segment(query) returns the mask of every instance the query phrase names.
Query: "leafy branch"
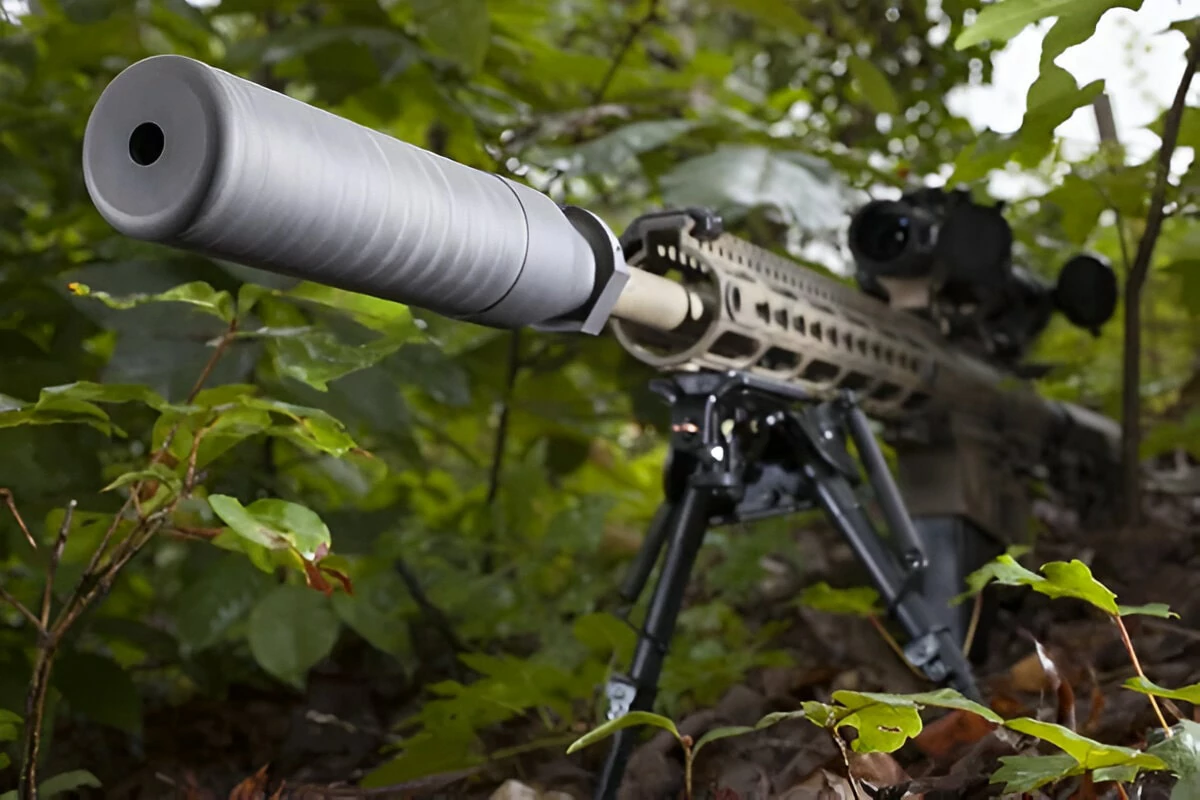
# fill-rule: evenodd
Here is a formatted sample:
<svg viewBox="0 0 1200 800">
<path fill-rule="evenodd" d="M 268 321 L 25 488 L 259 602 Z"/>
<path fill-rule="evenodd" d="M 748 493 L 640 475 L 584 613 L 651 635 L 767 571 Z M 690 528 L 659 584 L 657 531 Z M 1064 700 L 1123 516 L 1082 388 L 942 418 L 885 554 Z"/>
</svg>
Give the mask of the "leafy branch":
<svg viewBox="0 0 1200 800">
<path fill-rule="evenodd" d="M 55 660 L 62 642 L 73 626 L 95 601 L 107 595 L 121 571 L 166 525 L 181 501 L 191 496 L 196 484 L 196 457 L 202 440 L 210 428 L 201 427 L 191 438 L 185 476 L 177 491 L 158 479 L 155 467 L 164 464 L 170 456 L 172 443 L 181 426 L 177 423 L 150 459 L 148 469 L 133 483 L 122 506 L 114 516 L 69 596 L 52 620 L 54 583 L 70 532 L 77 501 L 73 499 L 68 503 L 47 562 L 40 612 L 37 616 L 6 591 L 2 597 L 29 619 L 37 634 L 36 653 L 32 676 L 25 700 L 25 729 L 18 789 L 20 800 L 36 800 L 39 794 L 38 769 L 46 705 Z M 188 405 L 194 401 L 237 330 L 236 319 L 232 319 L 202 371 L 187 399 Z M 129 520 L 130 511 L 135 512 L 131 527 L 116 546 L 109 549 L 116 534 Z M 10 506 L 20 526 L 26 530 L 13 501 Z M 31 544 L 37 545 L 25 531 Z M 146 496 L 153 502 L 143 502 Z"/>
</svg>

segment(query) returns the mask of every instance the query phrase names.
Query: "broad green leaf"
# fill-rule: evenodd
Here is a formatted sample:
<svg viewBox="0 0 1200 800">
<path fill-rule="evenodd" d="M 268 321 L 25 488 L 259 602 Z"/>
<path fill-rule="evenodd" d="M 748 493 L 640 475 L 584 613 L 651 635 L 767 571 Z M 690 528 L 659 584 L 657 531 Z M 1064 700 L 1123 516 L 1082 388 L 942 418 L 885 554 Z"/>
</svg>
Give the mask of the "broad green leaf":
<svg viewBox="0 0 1200 800">
<path fill-rule="evenodd" d="M 414 0 L 413 7 L 415 21 L 435 49 L 453 59 L 470 73 L 478 72 L 483 66 L 490 43 L 490 25 L 487 0 Z"/>
<path fill-rule="evenodd" d="M 1200 797 L 1200 724 L 1189 720 L 1182 720 L 1171 727 L 1172 735 L 1149 747 L 1146 751 L 1162 760 L 1178 779 L 1171 792 L 1171 800 L 1195 800 Z"/>
<path fill-rule="evenodd" d="M 298 689 L 303 689 L 307 672 L 330 653 L 338 637 L 340 623 L 327 598 L 306 588 L 282 584 L 263 598 L 252 611 L 249 620 L 248 642 L 254 658 L 266 672 Z"/>
<path fill-rule="evenodd" d="M 1135 676 L 1123 682 L 1124 687 L 1144 694 L 1184 701 L 1195 704 L 1200 704 L 1200 684 L 1194 684 L 1175 689 L 1165 688 L 1139 676 Z"/>
<path fill-rule="evenodd" d="M 72 710 L 98 723 L 111 726 L 132 734 L 140 734 L 142 726 L 142 708 L 141 697 L 129 674 L 117 663 L 106 657 L 90 653 L 65 653 L 57 659 L 52 679 L 55 686 L 62 693 Z"/>
<path fill-rule="evenodd" d="M 1044 197 L 1045 202 L 1058 206 L 1061 214 L 1060 224 L 1069 241 L 1078 246 L 1083 246 L 1088 240 L 1099 221 L 1100 216 L 1107 204 L 1104 196 L 1098 188 L 1087 180 L 1073 173 L 1066 176 L 1058 186 Z"/>
<path fill-rule="evenodd" d="M 1140 615 L 1157 617 L 1162 619 L 1179 618 L 1179 614 L 1171 611 L 1168 605 L 1161 603 L 1152 603 L 1136 606 L 1129 606 L 1119 605 L 1118 608 L 1120 617 L 1129 616 Z"/>
<path fill-rule="evenodd" d="M 1115 0 L 1000 0 L 981 9 L 973 24 L 966 27 L 954 41 L 955 50 L 962 50 L 986 41 L 1001 44 L 1016 36 L 1029 25 L 1051 16 L 1060 16 L 1078 14 L 1081 6 L 1095 7 L 1100 6 L 1112 7 L 1120 4 Z"/>
<path fill-rule="evenodd" d="M 415 605 L 405 584 L 394 570 L 384 569 L 365 576 L 356 576 L 353 596 L 340 592 L 332 597 L 333 608 L 342 621 L 371 644 L 382 651 L 397 657 L 406 656 L 412 651 L 407 618 L 414 613 Z"/>
<path fill-rule="evenodd" d="M 184 588 L 171 604 L 174 614 L 176 632 L 183 650 L 188 654 L 201 652 L 215 644 L 228 634 L 235 626 L 244 621 L 259 599 L 271 589 L 272 581 L 241 556 L 222 555 L 196 580 Z"/>
<path fill-rule="evenodd" d="M 312 303 L 342 312 L 363 326 L 381 333 L 392 335 L 408 332 L 415 336 L 420 332 L 407 305 L 310 282 L 304 282 L 280 294 L 288 298 Z"/>
<path fill-rule="evenodd" d="M 805 153 L 742 145 L 722 145 L 713 153 L 680 162 L 660 179 L 664 205 L 673 207 L 692 206 L 708 207 L 734 220 L 759 207 L 771 207 L 780 211 L 788 222 L 807 232 L 828 232 L 839 228 L 853 204 L 850 193 L 841 179 L 827 162 Z"/>
<path fill-rule="evenodd" d="M 293 378 L 320 391 L 327 391 L 329 382 L 349 374 L 372 366 L 401 348 L 409 340 L 409 335 L 386 336 L 363 344 L 347 344 L 329 331 L 309 329 L 298 329 L 281 335 L 271 337 L 268 346 L 274 368 L 281 376 Z"/>
<path fill-rule="evenodd" d="M 1177 276 L 1180 283 L 1180 297 L 1183 306 L 1192 317 L 1200 317 L 1200 258 L 1185 258 L 1173 262 L 1164 268 L 1164 271 Z"/>
<path fill-rule="evenodd" d="M 1032 586 L 1045 582 L 1045 578 L 1020 565 L 1010 553 L 1004 553 L 966 577 L 968 590 L 952 599 L 950 605 L 957 605 L 979 593 L 990 583 L 1011 586 Z"/>
<path fill-rule="evenodd" d="M 245 507 L 235 498 L 220 494 L 209 496 L 208 501 L 215 514 L 239 535 L 262 546 L 273 549 L 295 548 L 307 561 L 319 558 L 329 547 L 331 540 L 330 531 L 317 513 L 301 505 L 274 498 L 262 498 Z"/>
<path fill-rule="evenodd" d="M 773 28 L 803 35 L 820 35 L 820 31 L 814 24 L 794 10 L 789 4 L 772 0 L 717 0 L 720 5 L 748 15 Z"/>
<path fill-rule="evenodd" d="M 894 701 L 906 703 L 912 702 L 919 706 L 929 706 L 970 711 L 993 723 L 1002 724 L 1005 719 L 991 709 L 967 698 L 953 689 L 945 688 L 927 692 L 897 695 L 872 693 L 860 693 L 862 697 L 873 699 L 885 703 Z"/>
<path fill-rule="evenodd" d="M 677 739 L 681 738 L 675 723 L 670 719 L 654 713 L 642 711 L 631 711 L 626 714 L 613 720 L 608 721 L 579 738 L 568 747 L 567 754 L 571 754 L 583 748 L 605 739 L 622 729 L 642 725 L 649 725 L 661 728 L 672 733 Z"/>
<path fill-rule="evenodd" d="M 82 297 L 92 297 L 115 309 L 125 310 L 149 303 L 174 302 L 187 304 L 230 323 L 235 315 L 234 301 L 228 292 L 216 290 L 206 282 L 191 282 L 157 294 L 135 294 L 122 297 L 115 297 L 105 292 L 92 290 L 85 285 L 74 283 L 69 287 L 75 295 Z"/>
<path fill-rule="evenodd" d="M 897 115 L 901 110 L 899 102 L 886 75 L 869 60 L 855 55 L 847 59 L 848 72 L 857 84 L 860 92 L 869 105 L 878 113 Z"/>
<path fill-rule="evenodd" d="M 1047 580 L 1034 586 L 1035 590 L 1052 597 L 1070 597 L 1086 601 L 1106 612 L 1115 615 L 1119 613 L 1115 594 L 1094 578 L 1088 566 L 1076 558 L 1069 562 L 1051 562 L 1043 565 L 1041 569 Z"/>
<path fill-rule="evenodd" d="M 878 592 L 873 587 L 856 587 L 844 589 L 837 589 L 822 581 L 804 589 L 798 601 L 800 604 L 818 611 L 858 616 L 875 616 L 881 614 L 883 610 L 878 606 L 879 598 Z"/>
<path fill-rule="evenodd" d="M 758 726 L 730 726 L 714 728 L 709 730 L 695 743 L 692 750 L 694 758 L 703 747 L 712 742 L 723 739 L 735 737 L 760 730 Z"/>
<path fill-rule="evenodd" d="M 106 492 L 141 481 L 156 481 L 167 487 L 175 494 L 182 490 L 183 480 L 170 468 L 160 462 L 156 462 L 145 468 L 124 473 L 105 486 L 101 491 Z"/>
<path fill-rule="evenodd" d="M 241 402 L 247 407 L 263 410 L 289 418 L 294 424 L 273 427 L 271 431 L 274 435 L 282 436 L 309 450 L 314 449 L 339 457 L 358 449 L 357 444 L 346 432 L 344 424 L 323 410 L 295 405 L 267 398 L 251 397 Z"/>
<path fill-rule="evenodd" d="M 603 612 L 596 612 L 580 616 L 574 621 L 572 628 L 575 638 L 598 655 L 605 658 L 611 657 L 622 663 L 632 657 L 633 649 L 636 643 L 636 633 L 629 625 L 612 614 Z"/>
<path fill-rule="evenodd" d="M 870 694 L 844 690 L 833 692 L 832 699 L 852 711 L 838 720 L 837 727 L 847 726 L 852 727 L 859 733 L 852 746 L 856 752 L 893 752 L 901 747 L 909 739 L 919 734 L 922 729 L 922 722 L 915 702 L 898 695 Z"/>
<path fill-rule="evenodd" d="M 1100 743 L 1058 724 L 1026 718 L 1015 718 L 1004 723 L 1008 728 L 1037 738 L 1057 746 L 1082 765 L 1084 769 L 1091 770 L 1107 767 L 1130 766 L 1152 770 L 1166 769 L 1166 765 L 1156 756 L 1133 749 Z"/>
<path fill-rule="evenodd" d="M 1075 759 L 1068 755 L 1027 756 L 1000 756 L 1001 766 L 990 776 L 990 783 L 1005 783 L 1003 791 L 1007 794 L 1028 793 L 1046 785 L 1065 778 L 1081 774 L 1086 771 Z"/>
<path fill-rule="evenodd" d="M 84 788 L 102 788 L 102 784 L 91 772 L 84 770 L 74 770 L 58 774 L 38 784 L 39 796 L 48 800 L 61 794 Z"/>
</svg>

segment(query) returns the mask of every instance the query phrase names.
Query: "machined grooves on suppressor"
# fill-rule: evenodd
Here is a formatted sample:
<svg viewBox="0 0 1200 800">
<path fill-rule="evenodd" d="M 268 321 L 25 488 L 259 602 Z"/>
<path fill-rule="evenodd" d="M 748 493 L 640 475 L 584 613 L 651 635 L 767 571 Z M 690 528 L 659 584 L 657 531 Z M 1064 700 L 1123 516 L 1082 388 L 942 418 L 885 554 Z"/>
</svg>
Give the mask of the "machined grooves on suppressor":
<svg viewBox="0 0 1200 800">
<path fill-rule="evenodd" d="M 84 143 L 84 173 L 88 190 L 101 215 L 122 234 L 408 304 L 448 316 L 506 328 L 536 323 L 570 313 L 587 301 L 595 279 L 594 256 L 587 243 L 551 198 L 514 181 L 459 164 L 189 58 L 157 55 L 128 67 L 105 89 L 88 122 Z M 149 139 L 161 140 L 158 149 L 145 146 Z"/>
</svg>

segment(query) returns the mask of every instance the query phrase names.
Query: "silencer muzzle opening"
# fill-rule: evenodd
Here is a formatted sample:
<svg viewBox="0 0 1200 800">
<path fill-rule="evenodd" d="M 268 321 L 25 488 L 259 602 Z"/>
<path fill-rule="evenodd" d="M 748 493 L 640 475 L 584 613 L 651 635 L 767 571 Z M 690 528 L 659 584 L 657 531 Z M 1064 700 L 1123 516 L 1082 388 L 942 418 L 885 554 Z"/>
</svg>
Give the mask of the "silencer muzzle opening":
<svg viewBox="0 0 1200 800">
<path fill-rule="evenodd" d="M 161 128 L 153 122 L 144 122 L 135 127 L 129 138 L 129 154 L 134 163 L 140 166 L 149 166 L 155 163 L 163 154 L 165 147 L 165 136 Z"/>
</svg>

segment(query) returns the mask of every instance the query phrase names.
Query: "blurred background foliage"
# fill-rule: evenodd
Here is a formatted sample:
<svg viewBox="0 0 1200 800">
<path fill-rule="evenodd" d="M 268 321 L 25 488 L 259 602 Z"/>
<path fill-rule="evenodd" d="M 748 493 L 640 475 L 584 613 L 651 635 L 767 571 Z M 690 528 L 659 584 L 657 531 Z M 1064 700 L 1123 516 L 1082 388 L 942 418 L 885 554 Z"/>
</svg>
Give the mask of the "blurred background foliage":
<svg viewBox="0 0 1200 800">
<path fill-rule="evenodd" d="M 153 301 L 123 310 L 70 292 L 71 281 L 117 295 L 156 293 L 196 281 L 235 295 L 245 283 L 268 288 L 206 385 L 254 387 L 260 396 L 327 413 L 362 450 L 339 452 L 254 426 L 232 432 L 203 467 L 205 491 L 241 499 L 284 498 L 319 512 L 356 591 L 326 597 L 224 548 L 162 536 L 75 632 L 56 669 L 50 716 L 116 732 L 124 752 L 141 753 L 149 714 L 203 697 L 226 702 L 249 686 L 266 694 L 303 691 L 309 671 L 349 662 L 389 688 L 376 721 L 400 743 L 365 780 L 373 786 L 473 764 L 493 750 L 497 725 L 523 721 L 554 747 L 594 716 L 607 669 L 628 659 L 633 632 L 610 615 L 618 580 L 659 498 L 663 410 L 645 388 L 652 374 L 608 339 L 494 332 L 117 237 L 88 202 L 79 164 L 87 115 L 105 84 L 132 61 L 164 52 L 193 56 L 455 160 L 526 181 L 556 198 L 593 208 L 618 229 L 640 213 L 666 205 L 713 205 L 740 236 L 843 275 L 846 214 L 856 203 L 919 183 L 963 182 L 984 190 L 991 170 L 1018 166 L 1045 187 L 1009 204 L 1024 259 L 1050 275 L 1075 247 L 1101 251 L 1123 269 L 1146 213 L 1154 159 L 1135 163 L 1109 148 L 1078 163 L 1065 162 L 1052 130 L 1098 94 L 1051 63 L 1057 52 L 1088 37 L 1103 9 L 1137 3 L 1081 3 L 1052 31 L 1020 132 L 978 136 L 944 101 L 952 88 L 989 81 L 991 49 L 1016 30 L 958 51 L 952 44 L 982 8 L 979 0 L 629 0 L 220 0 L 33 0 L 0 20 L 0 485 L 11 489 L 36 536 L 51 538 L 69 498 L 80 501 L 63 570 L 81 571 L 106 519 L 124 502 L 121 490 L 99 491 L 145 460 L 160 412 L 140 401 L 104 406 L 105 424 L 47 424 L 98 419 L 73 389 L 27 414 L 44 388 L 83 382 L 142 385 L 174 404 L 186 398 L 225 323 L 194 305 Z M 796 562 L 786 524 L 714 533 L 667 669 L 660 706 L 668 713 L 711 702 L 750 669 L 787 658 L 766 644 L 775 630 L 743 615 L 761 596 L 766 554 Z M 1146 293 L 1147 456 L 1200 446 L 1200 421 L 1191 410 L 1200 306 L 1196 165 L 1170 186 L 1170 212 Z M 1096 340 L 1055 323 L 1038 356 L 1061 364 L 1043 390 L 1117 414 L 1120 389 L 1119 322 Z M 21 712 L 35 638 L 18 614 L 0 606 L 0 707 Z M 0 520 L 0 580 L 14 596 L 40 597 L 40 562 L 9 517 Z M 1188 109 L 1180 144 L 1200 148 L 1200 108 Z M 221 526 L 200 499 L 188 507 L 194 526 Z M 52 737 L 47 756 L 61 767 L 105 768 L 56 755 Z"/>
</svg>

